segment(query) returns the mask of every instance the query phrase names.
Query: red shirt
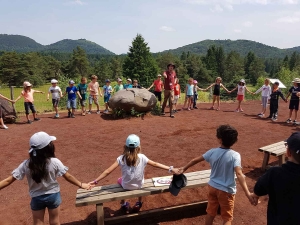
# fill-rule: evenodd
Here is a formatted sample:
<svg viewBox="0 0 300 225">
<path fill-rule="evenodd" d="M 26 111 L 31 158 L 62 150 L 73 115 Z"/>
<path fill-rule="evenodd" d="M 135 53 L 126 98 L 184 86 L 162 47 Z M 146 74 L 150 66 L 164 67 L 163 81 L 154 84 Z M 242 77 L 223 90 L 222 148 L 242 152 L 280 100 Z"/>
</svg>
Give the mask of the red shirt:
<svg viewBox="0 0 300 225">
<path fill-rule="evenodd" d="M 154 91 L 158 92 L 162 92 L 163 83 L 162 80 L 158 79 L 154 81 L 154 87 L 155 87 Z"/>
<path fill-rule="evenodd" d="M 178 84 L 176 84 L 174 90 L 174 95 L 176 96 L 180 95 L 180 85 Z"/>
<path fill-rule="evenodd" d="M 176 74 L 174 70 L 171 74 L 169 71 L 167 71 L 165 72 L 167 76 L 164 80 L 164 89 L 167 90 L 173 90 L 174 88 L 174 84 L 176 76 Z"/>
</svg>

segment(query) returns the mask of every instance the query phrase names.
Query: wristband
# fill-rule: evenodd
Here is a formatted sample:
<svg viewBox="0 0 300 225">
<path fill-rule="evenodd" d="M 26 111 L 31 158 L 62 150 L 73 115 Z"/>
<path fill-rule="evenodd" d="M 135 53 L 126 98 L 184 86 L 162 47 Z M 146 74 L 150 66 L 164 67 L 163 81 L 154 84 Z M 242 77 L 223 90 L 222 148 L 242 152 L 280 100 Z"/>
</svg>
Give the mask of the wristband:
<svg viewBox="0 0 300 225">
<path fill-rule="evenodd" d="M 168 172 L 171 173 L 171 171 L 172 171 L 174 167 L 172 166 L 170 166 Z"/>
<path fill-rule="evenodd" d="M 98 181 L 94 180 L 94 184 L 98 184 Z"/>
</svg>

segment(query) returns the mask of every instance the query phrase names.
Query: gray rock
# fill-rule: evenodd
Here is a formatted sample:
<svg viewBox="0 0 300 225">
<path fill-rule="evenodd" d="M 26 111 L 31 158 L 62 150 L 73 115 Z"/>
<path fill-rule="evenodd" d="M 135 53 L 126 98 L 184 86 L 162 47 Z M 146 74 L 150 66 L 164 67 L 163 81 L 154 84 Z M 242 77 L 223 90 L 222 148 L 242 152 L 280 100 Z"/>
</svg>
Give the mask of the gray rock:
<svg viewBox="0 0 300 225">
<path fill-rule="evenodd" d="M 7 123 L 9 123 L 14 122 L 17 116 L 16 115 L 15 111 L 14 111 L 12 106 L 11 103 L 1 98 L 0 99 L 0 108 L 1 106 L 3 120 Z"/>
<path fill-rule="evenodd" d="M 150 92 L 146 89 L 132 88 L 128 88 L 130 89 L 124 89 L 119 91 L 112 96 L 109 101 L 109 107 L 112 109 L 122 109 L 126 112 L 130 112 L 133 107 L 135 111 L 140 112 L 144 112 L 151 111 L 155 106 L 157 102 L 157 100 L 154 94 Z"/>
</svg>

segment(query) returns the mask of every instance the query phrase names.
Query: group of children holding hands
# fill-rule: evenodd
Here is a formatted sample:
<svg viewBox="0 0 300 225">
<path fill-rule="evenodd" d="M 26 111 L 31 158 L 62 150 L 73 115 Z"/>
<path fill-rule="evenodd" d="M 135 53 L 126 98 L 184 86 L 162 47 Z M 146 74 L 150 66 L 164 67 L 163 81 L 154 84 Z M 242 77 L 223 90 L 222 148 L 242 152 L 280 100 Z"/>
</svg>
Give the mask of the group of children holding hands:
<svg viewBox="0 0 300 225">
<path fill-rule="evenodd" d="M 48 208 L 50 224 L 60 224 L 59 219 L 59 214 L 61 201 L 60 188 L 56 177 L 62 176 L 70 183 L 84 189 L 91 189 L 111 173 L 120 166 L 121 176 L 116 182 L 122 187 L 127 190 L 142 189 L 144 181 L 144 172 L 146 165 L 157 167 L 178 175 L 183 173 L 191 167 L 200 162 L 205 161 L 209 163 L 211 167 L 211 172 L 210 179 L 208 183 L 208 200 L 206 220 L 205 225 L 212 225 L 219 207 L 220 207 L 223 224 L 228 225 L 232 223 L 236 189 L 235 175 L 248 199 L 252 205 L 257 205 L 259 197 L 265 195 L 269 195 L 268 212 L 267 216 L 268 224 L 272 225 L 295 224 L 300 224 L 300 219 L 298 213 L 300 198 L 300 132 L 293 133 L 286 142 L 288 162 L 280 167 L 274 167 L 268 170 L 256 183 L 254 189 L 254 193 L 250 193 L 244 176 L 242 172 L 241 157 L 239 153 L 230 148 L 238 141 L 238 133 L 236 129 L 229 125 L 220 125 L 216 131 L 216 138 L 219 146 L 208 151 L 192 160 L 184 166 L 176 168 L 152 161 L 142 154 L 140 138 L 134 134 L 128 136 L 121 154 L 110 167 L 105 170 L 94 180 L 87 183 L 83 183 L 67 172 L 68 168 L 60 160 L 55 157 L 55 147 L 53 142 L 57 138 L 44 132 L 35 133 L 30 139 L 29 154 L 29 158 L 22 162 L 12 173 L 9 177 L 0 182 L 0 190 L 10 185 L 16 180 L 21 180 L 26 176 L 28 183 L 31 200 L 30 204 L 33 217 L 33 224 L 44 224 L 45 209 Z M 131 207 L 132 212 L 138 212 L 141 208 L 143 204 L 141 196 L 132 208 L 127 201 L 121 200 L 121 209 L 128 213 Z"/>
</svg>

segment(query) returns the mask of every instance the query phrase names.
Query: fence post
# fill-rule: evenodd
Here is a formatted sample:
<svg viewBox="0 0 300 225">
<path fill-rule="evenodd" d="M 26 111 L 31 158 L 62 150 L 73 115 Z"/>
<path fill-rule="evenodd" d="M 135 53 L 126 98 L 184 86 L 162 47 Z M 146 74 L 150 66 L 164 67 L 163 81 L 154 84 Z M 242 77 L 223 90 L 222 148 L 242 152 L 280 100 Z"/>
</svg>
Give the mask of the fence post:
<svg viewBox="0 0 300 225">
<path fill-rule="evenodd" d="M 10 86 L 10 90 L 11 100 L 14 100 L 14 91 L 13 91 L 15 86 Z M 12 104 L 14 114 L 17 115 L 16 112 L 15 108 L 15 104 Z"/>
</svg>

